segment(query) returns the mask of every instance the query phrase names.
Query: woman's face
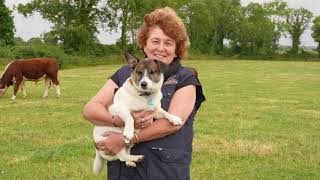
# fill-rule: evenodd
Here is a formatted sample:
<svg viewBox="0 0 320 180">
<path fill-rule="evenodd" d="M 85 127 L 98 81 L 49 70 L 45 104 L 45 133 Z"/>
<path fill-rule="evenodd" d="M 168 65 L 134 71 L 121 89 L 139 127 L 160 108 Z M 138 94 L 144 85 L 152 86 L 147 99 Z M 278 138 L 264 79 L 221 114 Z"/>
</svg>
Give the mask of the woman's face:
<svg viewBox="0 0 320 180">
<path fill-rule="evenodd" d="M 144 50 L 148 58 L 158 60 L 166 64 L 170 64 L 177 55 L 176 54 L 176 42 L 165 34 L 164 33 L 161 28 L 157 27 L 159 26 L 154 26 L 154 27 L 150 29 L 148 38 L 145 45 Z"/>
</svg>

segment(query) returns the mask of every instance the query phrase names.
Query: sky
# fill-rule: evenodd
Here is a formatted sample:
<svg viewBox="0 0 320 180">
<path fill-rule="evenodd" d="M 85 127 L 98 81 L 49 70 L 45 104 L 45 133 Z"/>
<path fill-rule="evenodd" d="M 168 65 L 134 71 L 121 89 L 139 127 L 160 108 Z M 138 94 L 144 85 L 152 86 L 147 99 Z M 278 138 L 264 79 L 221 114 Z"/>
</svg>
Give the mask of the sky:
<svg viewBox="0 0 320 180">
<path fill-rule="evenodd" d="M 15 36 L 23 38 L 26 41 L 33 37 L 40 37 L 40 35 L 51 30 L 51 23 L 43 19 L 39 13 L 35 13 L 32 15 L 26 18 L 15 11 L 11 14 L 14 16 L 14 21 L 16 29 Z M 298 8 L 303 7 L 307 9 L 312 12 L 316 16 L 320 16 L 320 0 L 285 0 L 290 8 Z M 98 38 L 101 43 L 106 44 L 113 44 L 116 40 L 120 38 L 120 33 L 109 33 L 99 28 L 100 33 L 98 34 Z M 301 46 L 317 46 L 316 42 L 315 42 L 311 36 L 311 31 L 307 30 L 301 37 Z M 6 0 L 6 5 L 12 10 L 14 6 L 20 3 L 24 4 L 32 0 Z M 254 2 L 263 3 L 273 1 L 271 0 L 241 0 L 242 5 L 245 6 L 250 2 Z M 280 40 L 280 45 L 291 45 L 291 42 L 289 38 L 281 37 Z"/>
</svg>

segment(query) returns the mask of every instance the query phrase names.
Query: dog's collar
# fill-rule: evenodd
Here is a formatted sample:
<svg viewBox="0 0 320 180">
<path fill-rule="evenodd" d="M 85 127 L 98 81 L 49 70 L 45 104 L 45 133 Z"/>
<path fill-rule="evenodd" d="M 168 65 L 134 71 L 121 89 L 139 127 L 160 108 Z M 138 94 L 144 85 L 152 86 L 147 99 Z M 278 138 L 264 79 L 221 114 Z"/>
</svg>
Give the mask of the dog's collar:
<svg viewBox="0 0 320 180">
<path fill-rule="evenodd" d="M 153 93 L 149 92 L 143 92 L 138 95 L 140 96 L 149 96 Z"/>
<path fill-rule="evenodd" d="M 145 96 L 147 99 L 147 103 L 149 107 L 153 107 L 154 105 L 153 99 L 150 97 L 149 96 L 153 93 L 149 92 L 144 92 L 138 95 L 141 96 Z"/>
</svg>

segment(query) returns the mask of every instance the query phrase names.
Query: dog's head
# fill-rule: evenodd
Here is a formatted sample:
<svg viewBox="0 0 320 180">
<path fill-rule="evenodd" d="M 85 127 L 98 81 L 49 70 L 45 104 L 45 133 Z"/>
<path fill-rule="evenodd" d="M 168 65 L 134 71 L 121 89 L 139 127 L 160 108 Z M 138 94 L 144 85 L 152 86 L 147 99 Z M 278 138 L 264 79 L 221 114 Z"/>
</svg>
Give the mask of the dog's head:
<svg viewBox="0 0 320 180">
<path fill-rule="evenodd" d="M 131 66 L 133 70 L 131 75 L 132 83 L 137 90 L 143 94 L 151 94 L 161 89 L 162 84 L 164 79 L 163 72 L 167 67 L 168 66 L 163 63 L 159 61 L 147 58 L 143 60 L 141 60 L 137 58 L 128 51 L 125 51 L 125 56 L 129 65 Z"/>
</svg>

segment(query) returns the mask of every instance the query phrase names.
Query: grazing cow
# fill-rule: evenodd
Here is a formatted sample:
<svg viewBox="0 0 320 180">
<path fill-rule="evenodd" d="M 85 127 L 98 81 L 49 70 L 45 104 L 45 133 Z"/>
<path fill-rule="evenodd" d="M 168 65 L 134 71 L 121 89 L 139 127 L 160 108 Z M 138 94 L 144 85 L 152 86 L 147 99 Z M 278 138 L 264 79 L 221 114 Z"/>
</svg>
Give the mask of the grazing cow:
<svg viewBox="0 0 320 180">
<path fill-rule="evenodd" d="M 45 91 L 42 97 L 47 97 L 50 85 L 51 85 L 51 80 L 55 84 L 56 88 L 56 92 L 58 97 L 60 96 L 60 91 L 59 82 L 57 78 L 58 74 L 58 66 L 55 59 L 49 58 L 35 58 L 31 59 L 16 60 L 9 63 L 5 68 L 4 73 L 1 78 L 0 83 L 0 96 L 3 96 L 5 94 L 6 90 L 9 86 L 14 85 L 14 91 L 13 95 L 11 99 L 15 99 L 17 94 L 18 89 L 21 88 L 24 97 L 26 97 L 25 85 L 25 81 L 34 81 L 36 82 L 45 79 Z"/>
</svg>

